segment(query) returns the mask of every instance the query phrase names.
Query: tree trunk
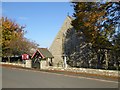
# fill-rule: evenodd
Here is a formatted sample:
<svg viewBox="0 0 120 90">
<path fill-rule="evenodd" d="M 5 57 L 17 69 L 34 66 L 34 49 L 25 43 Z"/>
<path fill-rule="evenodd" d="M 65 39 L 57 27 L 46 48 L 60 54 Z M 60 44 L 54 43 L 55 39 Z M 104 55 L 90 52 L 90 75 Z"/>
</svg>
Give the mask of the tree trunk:
<svg viewBox="0 0 120 90">
<path fill-rule="evenodd" d="M 10 64 L 10 57 L 8 55 L 8 61 Z"/>
<path fill-rule="evenodd" d="M 108 57 L 108 53 L 106 49 L 105 52 L 105 53 L 106 65 L 105 69 L 107 70 L 108 68 L 108 64 L 109 60 Z"/>
<path fill-rule="evenodd" d="M 97 68 L 100 68 L 101 63 L 100 60 L 100 48 L 97 52 L 97 60 L 98 58 Z"/>
</svg>

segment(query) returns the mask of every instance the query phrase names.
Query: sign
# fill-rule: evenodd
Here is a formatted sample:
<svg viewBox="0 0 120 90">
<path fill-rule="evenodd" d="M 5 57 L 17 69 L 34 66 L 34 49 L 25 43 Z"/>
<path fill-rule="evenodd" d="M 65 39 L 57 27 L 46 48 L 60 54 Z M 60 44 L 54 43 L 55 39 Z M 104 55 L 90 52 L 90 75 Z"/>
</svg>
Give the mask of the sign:
<svg viewBox="0 0 120 90">
<path fill-rule="evenodd" d="M 27 54 L 23 54 L 22 56 L 22 60 L 29 60 L 29 55 Z"/>
</svg>

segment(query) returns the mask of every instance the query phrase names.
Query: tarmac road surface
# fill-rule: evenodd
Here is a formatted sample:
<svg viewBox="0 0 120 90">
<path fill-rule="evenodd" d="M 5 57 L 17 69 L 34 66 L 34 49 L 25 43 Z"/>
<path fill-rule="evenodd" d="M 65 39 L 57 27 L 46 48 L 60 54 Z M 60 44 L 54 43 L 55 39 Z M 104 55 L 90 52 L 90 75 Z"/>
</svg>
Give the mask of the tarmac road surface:
<svg viewBox="0 0 120 90">
<path fill-rule="evenodd" d="M 118 88 L 118 83 L 117 81 L 113 81 L 98 79 L 86 77 L 76 76 L 65 75 L 61 74 L 57 74 L 48 72 L 36 71 L 30 70 L 26 70 L 15 68 L 10 68 L 2 67 L 2 88 Z"/>
</svg>

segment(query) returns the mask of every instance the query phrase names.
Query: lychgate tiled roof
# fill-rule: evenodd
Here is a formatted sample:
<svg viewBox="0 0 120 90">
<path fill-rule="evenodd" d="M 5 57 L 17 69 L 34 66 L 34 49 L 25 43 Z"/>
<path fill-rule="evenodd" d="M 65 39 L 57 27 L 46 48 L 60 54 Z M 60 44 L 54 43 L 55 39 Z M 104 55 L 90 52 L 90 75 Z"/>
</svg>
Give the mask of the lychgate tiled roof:
<svg viewBox="0 0 120 90">
<path fill-rule="evenodd" d="M 38 48 L 34 54 L 33 53 L 32 59 L 38 52 L 42 57 L 43 58 L 53 58 L 53 56 L 47 48 Z"/>
<path fill-rule="evenodd" d="M 53 58 L 53 56 L 47 48 L 40 48 L 38 49 L 45 58 Z"/>
</svg>

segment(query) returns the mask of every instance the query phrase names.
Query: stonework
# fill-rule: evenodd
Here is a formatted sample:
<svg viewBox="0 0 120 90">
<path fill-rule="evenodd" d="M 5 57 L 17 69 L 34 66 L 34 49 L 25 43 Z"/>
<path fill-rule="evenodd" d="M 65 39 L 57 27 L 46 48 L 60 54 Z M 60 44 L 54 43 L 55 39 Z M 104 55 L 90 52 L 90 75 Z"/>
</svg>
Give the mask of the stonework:
<svg viewBox="0 0 120 90">
<path fill-rule="evenodd" d="M 25 67 L 30 68 L 31 68 L 32 64 L 31 66 L 31 60 L 25 60 L 26 64 L 25 62 Z"/>
<path fill-rule="evenodd" d="M 41 60 L 40 63 L 40 69 L 44 69 L 48 67 L 46 60 Z"/>
<path fill-rule="evenodd" d="M 66 69 L 62 67 L 49 67 L 45 69 L 49 70 L 53 70 L 54 72 L 54 70 L 63 71 L 73 72 L 78 73 L 90 74 L 98 76 L 106 76 L 113 77 L 120 78 L 119 74 L 120 72 L 119 71 L 109 70 L 93 69 L 85 68 L 66 68 Z"/>
<path fill-rule="evenodd" d="M 49 50 L 50 50 L 50 51 L 54 57 L 53 64 L 55 66 L 60 66 L 61 64 L 62 68 L 64 66 L 63 62 L 64 64 L 62 56 L 63 52 L 66 56 L 67 54 L 67 64 L 69 64 L 71 66 L 76 66 L 80 67 L 84 66 L 86 67 L 90 66 L 88 65 L 90 60 L 92 60 L 91 58 L 92 54 L 90 50 L 90 45 L 85 42 L 85 38 L 82 32 L 79 29 L 79 32 L 76 31 L 71 24 L 71 23 L 73 19 L 74 18 L 72 18 L 69 16 L 68 15 L 66 19 L 63 24 L 63 25 L 57 35 L 51 46 Z"/>
<path fill-rule="evenodd" d="M 59 66 L 64 65 L 62 64 L 63 62 L 63 57 L 62 59 L 63 49 L 63 45 L 64 41 L 63 43 L 64 37 L 64 35 L 67 30 L 71 28 L 72 28 L 71 22 L 72 20 L 73 19 L 69 16 L 67 16 L 66 20 L 65 20 L 63 25 L 57 35 L 50 48 L 49 49 L 50 51 L 54 57 L 53 61 L 53 65 L 56 66 L 56 65 Z"/>
</svg>

